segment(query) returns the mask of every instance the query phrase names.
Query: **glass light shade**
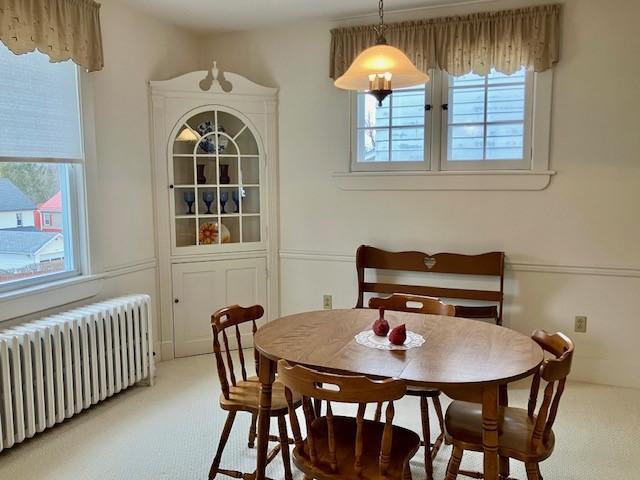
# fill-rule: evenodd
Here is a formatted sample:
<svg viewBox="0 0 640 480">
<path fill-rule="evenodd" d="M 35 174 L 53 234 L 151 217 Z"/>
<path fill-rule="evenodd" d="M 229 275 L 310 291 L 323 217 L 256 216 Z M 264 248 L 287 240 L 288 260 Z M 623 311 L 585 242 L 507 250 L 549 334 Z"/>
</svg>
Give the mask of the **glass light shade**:
<svg viewBox="0 0 640 480">
<path fill-rule="evenodd" d="M 335 86 L 342 89 L 351 90 L 365 91 L 370 89 L 370 75 L 376 75 L 388 79 L 393 89 L 408 87 L 425 83 L 429 81 L 429 76 L 425 73 L 418 70 L 401 50 L 385 44 L 379 44 L 365 50 L 357 56 L 349 68 L 342 76 L 335 80 Z"/>
<path fill-rule="evenodd" d="M 200 138 L 198 134 L 189 128 L 185 127 L 179 134 L 176 138 L 176 141 L 187 142 L 194 142 L 199 140 Z"/>
</svg>

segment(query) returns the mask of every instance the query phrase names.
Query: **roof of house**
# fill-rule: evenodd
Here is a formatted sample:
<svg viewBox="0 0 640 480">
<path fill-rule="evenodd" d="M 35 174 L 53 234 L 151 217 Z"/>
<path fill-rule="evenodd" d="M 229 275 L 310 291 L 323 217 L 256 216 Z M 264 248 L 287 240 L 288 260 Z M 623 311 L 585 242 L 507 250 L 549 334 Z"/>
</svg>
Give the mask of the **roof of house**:
<svg viewBox="0 0 640 480">
<path fill-rule="evenodd" d="M 0 178 L 0 211 L 16 211 L 35 210 L 36 206 L 34 202 L 7 178 Z"/>
<path fill-rule="evenodd" d="M 21 254 L 34 254 L 51 241 L 61 234 L 59 233 L 54 233 L 34 231 L 0 230 L 0 253 Z"/>
<path fill-rule="evenodd" d="M 45 212 L 62 212 L 62 206 L 61 193 L 59 190 L 56 194 L 46 201 L 38 205 L 38 210 Z"/>
</svg>

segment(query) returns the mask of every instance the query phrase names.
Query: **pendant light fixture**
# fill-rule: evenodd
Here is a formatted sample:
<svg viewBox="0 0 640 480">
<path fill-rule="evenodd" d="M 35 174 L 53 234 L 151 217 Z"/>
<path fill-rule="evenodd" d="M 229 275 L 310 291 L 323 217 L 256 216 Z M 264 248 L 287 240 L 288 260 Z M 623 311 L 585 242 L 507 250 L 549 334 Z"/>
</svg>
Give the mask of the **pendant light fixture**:
<svg viewBox="0 0 640 480">
<path fill-rule="evenodd" d="M 423 84 L 429 81 L 429 77 L 426 73 L 419 71 L 402 51 L 387 44 L 384 34 L 387 27 L 384 22 L 383 0 L 379 0 L 379 11 L 380 23 L 373 28 L 377 35 L 376 45 L 368 48 L 359 54 L 344 74 L 335 80 L 334 85 L 339 88 L 349 90 L 365 91 L 377 98 L 379 107 L 385 98 L 392 93 L 393 88 L 403 88 Z"/>
</svg>

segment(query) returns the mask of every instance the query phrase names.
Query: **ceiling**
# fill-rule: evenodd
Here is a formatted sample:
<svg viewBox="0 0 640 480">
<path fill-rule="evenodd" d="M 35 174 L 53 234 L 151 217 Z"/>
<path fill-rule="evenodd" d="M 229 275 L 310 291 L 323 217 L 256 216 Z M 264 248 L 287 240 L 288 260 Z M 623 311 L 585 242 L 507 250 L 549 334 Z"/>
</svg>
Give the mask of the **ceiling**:
<svg viewBox="0 0 640 480">
<path fill-rule="evenodd" d="M 246 30 L 255 29 L 302 19 L 321 18 L 333 19 L 377 13 L 377 0 L 198 0 L 123 0 L 128 4 L 142 11 L 169 22 L 199 32 Z M 385 7 L 386 12 L 459 2 L 449 0 L 386 0 Z"/>
</svg>

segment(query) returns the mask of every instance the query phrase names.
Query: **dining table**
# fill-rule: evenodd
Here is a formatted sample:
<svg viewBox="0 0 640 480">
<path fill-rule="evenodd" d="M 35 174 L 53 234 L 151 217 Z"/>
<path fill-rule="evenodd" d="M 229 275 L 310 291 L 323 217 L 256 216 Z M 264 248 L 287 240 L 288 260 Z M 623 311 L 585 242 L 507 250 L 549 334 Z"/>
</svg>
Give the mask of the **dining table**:
<svg viewBox="0 0 640 480">
<path fill-rule="evenodd" d="M 544 360 L 543 350 L 530 337 L 508 328 L 476 320 L 454 317 L 390 311 L 385 312 L 385 316 L 392 328 L 405 323 L 407 330 L 422 336 L 425 341 L 421 346 L 404 350 L 386 350 L 362 345 L 355 340 L 356 335 L 371 328 L 380 313 L 371 309 L 337 309 L 298 313 L 273 320 L 259 328 L 254 338 L 254 346 L 259 354 L 258 376 L 261 383 L 257 427 L 257 459 L 256 480 L 265 480 L 269 434 L 269 412 L 271 405 L 272 385 L 276 378 L 277 362 L 282 359 L 320 371 L 340 374 L 363 375 L 373 379 L 395 378 L 404 380 L 408 386 L 419 388 L 437 388 L 451 398 L 482 403 L 484 478 L 488 480 L 498 480 L 500 462 L 509 460 L 498 457 L 498 407 L 507 404 L 506 385 L 533 374 Z"/>
</svg>

